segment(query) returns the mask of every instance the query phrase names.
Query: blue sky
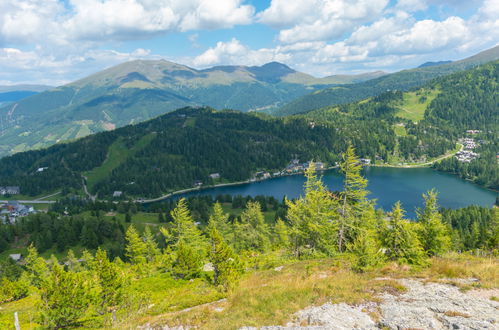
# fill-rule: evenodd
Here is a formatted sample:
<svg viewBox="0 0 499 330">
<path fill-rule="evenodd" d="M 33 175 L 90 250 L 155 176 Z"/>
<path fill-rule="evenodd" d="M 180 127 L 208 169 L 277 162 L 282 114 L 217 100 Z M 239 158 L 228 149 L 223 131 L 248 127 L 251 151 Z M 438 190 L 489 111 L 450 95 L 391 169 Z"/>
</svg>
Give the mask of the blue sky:
<svg viewBox="0 0 499 330">
<path fill-rule="evenodd" d="M 390 72 L 417 66 L 427 61 L 452 60 L 461 59 L 499 44 L 499 0 L 232 0 L 1 0 L 0 5 L 0 84 L 35 83 L 58 85 L 73 81 L 116 64 L 135 59 L 166 59 L 198 68 L 220 65 L 260 65 L 272 61 L 282 62 L 297 70 L 317 76 L 374 71 L 381 70 Z"/>
</svg>

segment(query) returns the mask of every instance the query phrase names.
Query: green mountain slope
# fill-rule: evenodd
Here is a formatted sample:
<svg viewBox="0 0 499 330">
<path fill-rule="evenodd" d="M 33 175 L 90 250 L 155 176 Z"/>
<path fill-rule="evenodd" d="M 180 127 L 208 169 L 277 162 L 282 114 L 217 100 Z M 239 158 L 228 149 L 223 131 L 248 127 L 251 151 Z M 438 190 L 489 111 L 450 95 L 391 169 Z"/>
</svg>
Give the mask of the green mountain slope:
<svg viewBox="0 0 499 330">
<path fill-rule="evenodd" d="M 303 161 L 313 159 L 334 164 L 348 143 L 353 143 L 360 157 L 371 159 L 373 163 L 384 165 L 417 164 L 429 164 L 456 149 L 457 140 L 470 128 L 483 131 L 475 138 L 483 141 L 477 151 L 482 155 L 467 166 L 469 178 L 492 188 L 497 187 L 498 170 L 495 158 L 499 139 L 498 89 L 499 61 L 437 79 L 419 89 L 408 92 L 392 91 L 364 101 L 312 111 L 306 115 L 278 118 L 256 113 L 244 113 L 236 111 L 216 111 L 210 108 L 185 108 L 139 124 L 126 126 L 109 132 L 102 132 L 71 143 L 59 144 L 46 149 L 21 153 L 0 159 L 0 185 L 20 186 L 23 194 L 36 195 L 60 189 L 82 191 L 82 176 L 86 177 L 92 194 L 98 193 L 102 197 L 110 196 L 117 189 L 132 197 L 154 197 L 176 190 L 192 187 L 195 181 L 200 180 L 207 184 L 215 183 L 208 175 L 219 172 L 222 182 L 246 180 L 259 170 L 271 171 L 282 170 L 295 156 Z M 36 172 L 41 167 L 48 168 L 42 172 Z"/>
<path fill-rule="evenodd" d="M 406 70 L 391 74 L 386 75 L 379 78 L 356 84 L 343 86 L 337 86 L 313 92 L 295 100 L 277 110 L 275 114 L 282 116 L 300 113 L 304 113 L 312 110 L 328 106 L 348 103 L 375 96 L 390 90 L 400 90 L 405 91 L 420 86 L 429 81 L 435 78 L 470 68 L 474 66 L 499 59 L 499 45 L 493 48 L 463 60 L 442 65 L 432 66 L 426 66 L 410 70 Z"/>
<path fill-rule="evenodd" d="M 397 136 L 393 154 L 387 157 L 392 164 L 398 164 L 404 160 L 409 162 L 422 161 L 424 157 L 435 157 L 444 153 L 449 147 L 449 143 L 458 141 L 460 137 L 471 137 L 479 144 L 473 151 L 481 155 L 468 163 L 459 161 L 453 156 L 433 165 L 438 169 L 454 173 L 493 189 L 499 189 L 499 168 L 496 158 L 499 146 L 499 60 L 475 68 L 436 79 L 420 88 L 405 92 L 398 91 L 386 92 L 379 96 L 366 100 L 349 104 L 322 108 L 297 117 L 338 126 L 346 118 L 362 118 L 366 120 L 381 120 L 386 123 L 390 123 Z M 477 134 L 467 135 L 466 130 L 480 130 Z"/>
<path fill-rule="evenodd" d="M 182 107 L 204 105 L 219 108 L 232 108 L 244 111 L 255 110 L 266 110 L 275 108 L 311 91 L 334 85 L 362 81 L 381 76 L 383 72 L 377 72 L 353 76 L 336 76 L 317 78 L 295 71 L 283 64 L 274 62 L 258 67 L 232 66 L 222 66 L 201 70 L 196 70 L 176 63 L 161 61 L 132 61 L 105 70 L 73 83 L 53 89 L 0 108 L 0 117 L 2 124 L 0 131 L 0 156 L 21 151 L 48 146 L 60 141 L 78 138 L 93 133 L 143 121 Z"/>
</svg>

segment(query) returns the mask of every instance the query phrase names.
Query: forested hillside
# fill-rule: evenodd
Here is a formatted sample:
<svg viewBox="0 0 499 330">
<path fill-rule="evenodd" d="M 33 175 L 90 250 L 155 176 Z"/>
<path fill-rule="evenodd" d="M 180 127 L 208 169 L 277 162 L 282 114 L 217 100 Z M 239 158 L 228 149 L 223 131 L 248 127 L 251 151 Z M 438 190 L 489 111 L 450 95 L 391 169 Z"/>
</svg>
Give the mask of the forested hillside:
<svg viewBox="0 0 499 330">
<path fill-rule="evenodd" d="M 84 176 L 91 193 L 109 197 L 114 191 L 123 191 L 127 196 L 142 197 L 154 197 L 173 191 L 192 187 L 199 180 L 205 185 L 246 180 L 258 171 L 280 171 L 293 159 L 322 161 L 334 166 L 342 149 L 349 143 L 355 146 L 359 155 L 377 164 L 403 165 L 409 163 L 424 164 L 454 149 L 459 138 L 464 137 L 466 129 L 480 130 L 476 138 L 480 142 L 476 150 L 481 156 L 468 163 L 462 163 L 452 157 L 434 166 L 440 169 L 454 172 L 488 187 L 497 188 L 499 175 L 496 162 L 498 125 L 499 121 L 497 84 L 499 62 L 494 62 L 471 70 L 435 80 L 422 88 L 407 92 L 389 92 L 365 101 L 317 110 L 306 115 L 280 119 L 258 114 L 247 114 L 235 111 L 218 111 L 208 108 L 185 108 L 143 123 L 101 133 L 67 144 L 59 144 L 47 149 L 17 154 L 0 160 L 0 184 L 20 186 L 23 193 L 34 196 L 60 189 L 81 189 Z M 220 174 L 215 180 L 209 174 Z M 47 168 L 39 173 L 38 168 Z"/>
<path fill-rule="evenodd" d="M 406 91 L 415 87 L 421 86 L 433 79 L 467 69 L 499 58 L 499 46 L 466 59 L 448 64 L 418 68 L 410 70 L 406 70 L 361 83 L 352 85 L 333 87 L 314 92 L 304 96 L 280 108 L 275 114 L 282 116 L 306 112 L 328 106 L 350 103 L 370 97 L 376 96 L 387 91 Z"/>
<path fill-rule="evenodd" d="M 2 107 L 0 93 L 0 119 L 2 123 L 0 134 L 0 156 L 33 149 L 49 146 L 59 142 L 75 139 L 97 132 L 104 131 L 147 120 L 185 106 L 208 106 L 220 109 L 230 108 L 245 111 L 261 111 L 275 108 L 309 92 L 330 86 L 360 82 L 381 76 L 384 72 L 376 72 L 357 75 L 347 75 L 318 78 L 294 70 L 283 64 L 274 62 L 259 66 L 221 66 L 199 70 L 183 65 L 163 60 L 155 61 L 139 61 L 125 62 L 75 82 L 67 84 Z"/>
<path fill-rule="evenodd" d="M 459 161 L 453 156 L 433 165 L 437 169 L 456 173 L 465 178 L 473 180 L 482 185 L 495 189 L 499 189 L 499 167 L 496 159 L 499 137 L 499 62 L 495 61 L 467 71 L 436 79 L 422 87 L 408 92 L 392 91 L 364 101 L 319 109 L 299 117 L 320 122 L 326 122 L 335 127 L 341 127 L 343 122 L 356 118 L 360 120 L 380 120 L 392 126 L 396 135 L 393 161 L 403 160 L 412 162 L 423 161 L 425 157 L 435 157 L 450 149 L 459 138 L 471 137 L 480 142 L 474 151 L 481 156 L 468 163 Z M 479 130 L 472 136 L 466 134 L 466 130 Z"/>
</svg>

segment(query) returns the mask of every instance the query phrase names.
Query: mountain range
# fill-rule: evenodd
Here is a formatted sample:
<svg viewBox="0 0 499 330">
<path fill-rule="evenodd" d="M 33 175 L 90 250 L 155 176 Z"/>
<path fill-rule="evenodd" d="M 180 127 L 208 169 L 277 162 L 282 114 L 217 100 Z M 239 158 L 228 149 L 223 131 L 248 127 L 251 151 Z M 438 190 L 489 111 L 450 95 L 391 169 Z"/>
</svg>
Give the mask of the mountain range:
<svg viewBox="0 0 499 330">
<path fill-rule="evenodd" d="M 201 106 L 206 105 L 220 109 L 229 108 L 247 111 L 270 110 L 308 93 L 326 87 L 360 82 L 384 75 L 384 71 L 355 75 L 342 75 L 318 78 L 294 70 L 283 64 L 274 62 L 259 66 L 221 66 L 200 70 L 163 60 L 155 61 L 144 61 L 138 60 L 121 64 L 72 83 L 46 91 L 0 108 L 0 134 L 2 138 L 0 144 L 0 156 L 21 151 L 40 148 L 62 141 L 79 138 L 93 133 L 143 121 L 185 106 Z"/>
<path fill-rule="evenodd" d="M 207 106 L 219 109 L 229 108 L 244 111 L 259 111 L 283 116 L 305 112 L 327 106 L 352 102 L 378 95 L 388 90 L 406 90 L 423 85 L 427 81 L 475 66 L 499 58 L 499 46 L 466 59 L 446 64 L 425 66 L 419 68 L 388 74 L 380 71 L 357 75 L 340 75 L 318 78 L 296 71 L 281 63 L 273 62 L 260 66 L 221 66 L 200 70 L 163 60 L 151 61 L 140 60 L 123 63 L 69 84 L 44 91 L 45 86 L 19 86 L 16 90 L 3 88 L 9 103 L 0 107 L 0 157 L 18 152 L 46 147 L 60 142 L 73 140 L 101 131 L 107 131 L 130 124 L 135 124 L 186 106 Z"/>
<path fill-rule="evenodd" d="M 257 112 L 246 113 L 231 110 L 217 111 L 208 107 L 183 108 L 145 122 L 91 135 L 70 143 L 60 143 L 46 149 L 24 152 L 0 159 L 0 182 L 4 185 L 20 186 L 23 194 L 35 196 L 61 190 L 82 193 L 82 177 L 91 193 L 108 198 L 115 191 L 122 191 L 129 197 L 155 197 L 172 191 L 192 187 L 197 180 L 207 184 L 214 183 L 210 174 L 218 173 L 220 182 L 230 182 L 248 179 L 257 171 L 280 171 L 295 157 L 304 160 L 314 159 L 333 164 L 339 160 L 339 155 L 348 143 L 354 144 L 358 156 L 386 164 L 405 162 L 425 162 L 445 154 L 456 147 L 456 141 L 469 127 L 487 132 L 483 137 L 485 141 L 479 163 L 472 163 L 465 173 L 475 173 L 470 179 L 491 187 L 499 187 L 496 159 L 498 123 L 497 100 L 499 60 L 476 68 L 437 79 L 416 90 L 408 92 L 390 91 L 376 97 L 347 105 L 323 108 L 306 114 L 280 118 Z"/>
</svg>

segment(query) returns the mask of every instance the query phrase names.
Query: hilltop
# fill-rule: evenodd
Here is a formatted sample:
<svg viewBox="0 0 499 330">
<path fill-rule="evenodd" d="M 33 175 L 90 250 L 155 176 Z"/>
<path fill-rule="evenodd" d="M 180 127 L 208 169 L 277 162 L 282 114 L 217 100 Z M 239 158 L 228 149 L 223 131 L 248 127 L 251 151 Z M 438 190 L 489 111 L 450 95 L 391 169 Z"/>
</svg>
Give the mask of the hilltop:
<svg viewBox="0 0 499 330">
<path fill-rule="evenodd" d="M 245 111 L 260 111 L 273 109 L 311 91 L 334 85 L 363 81 L 381 76 L 383 72 L 376 72 L 359 75 L 347 75 L 318 78 L 296 71 L 281 63 L 274 62 L 259 66 L 219 66 L 202 70 L 197 70 L 187 66 L 163 60 L 136 60 L 112 67 L 75 82 L 40 93 L 22 94 L 30 97 L 19 100 L 20 97 L 8 99 L 16 102 L 0 108 L 1 129 L 0 156 L 17 152 L 44 147 L 63 141 L 77 139 L 90 134 L 144 121 L 185 106 L 208 106 L 220 109 L 230 108 Z"/>
</svg>

